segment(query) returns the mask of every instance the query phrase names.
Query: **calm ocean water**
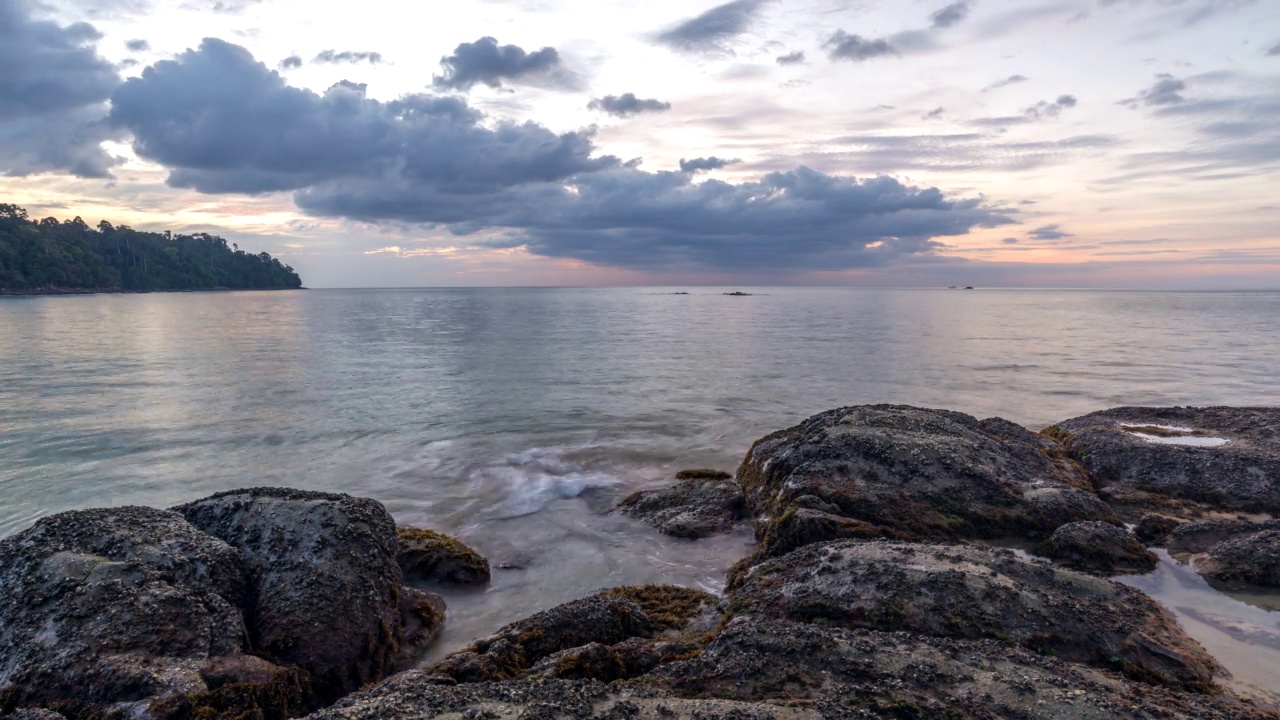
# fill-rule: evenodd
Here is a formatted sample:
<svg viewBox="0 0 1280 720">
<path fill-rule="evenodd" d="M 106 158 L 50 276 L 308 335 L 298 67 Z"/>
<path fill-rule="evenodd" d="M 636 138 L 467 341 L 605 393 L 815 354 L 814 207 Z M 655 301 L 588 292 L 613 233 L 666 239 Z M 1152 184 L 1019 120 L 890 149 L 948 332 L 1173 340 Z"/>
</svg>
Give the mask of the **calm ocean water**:
<svg viewBox="0 0 1280 720">
<path fill-rule="evenodd" d="M 167 506 L 238 486 L 278 485 L 364 494 L 381 500 L 401 523 L 424 525 L 457 534 L 491 557 L 524 568 L 499 572 L 488 590 L 452 596 L 446 649 L 518 617 L 612 584 L 669 581 L 719 588 L 728 564 L 746 552 L 748 535 L 691 543 L 664 538 L 628 519 L 602 514 L 618 496 L 663 483 L 679 468 L 708 465 L 733 470 L 754 438 L 844 403 L 902 402 L 1005 417 L 1035 428 L 1090 411 L 1121 404 L 1280 404 L 1280 293 L 757 289 L 751 297 L 726 297 L 718 289 L 628 289 L 478 289 L 175 294 L 0 299 L 0 536 L 20 531 L 42 515 L 75 508 L 130 504 Z"/>
</svg>

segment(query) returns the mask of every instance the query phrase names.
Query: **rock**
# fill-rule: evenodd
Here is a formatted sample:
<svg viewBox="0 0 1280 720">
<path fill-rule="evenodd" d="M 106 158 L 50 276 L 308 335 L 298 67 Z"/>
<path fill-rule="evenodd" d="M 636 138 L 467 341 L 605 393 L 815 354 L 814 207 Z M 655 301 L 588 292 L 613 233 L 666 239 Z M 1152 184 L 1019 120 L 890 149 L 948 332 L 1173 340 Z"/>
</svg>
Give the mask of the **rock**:
<svg viewBox="0 0 1280 720">
<path fill-rule="evenodd" d="M 423 649 L 428 647 L 436 641 L 443 630 L 446 616 L 446 604 L 444 598 L 437 594 L 416 588 L 406 587 L 401 589 L 400 614 L 404 622 L 403 641 L 396 669 L 406 669 L 415 665 Z"/>
<path fill-rule="evenodd" d="M 628 685 L 681 696 L 753 701 L 768 709 L 768 701 L 811 707 L 826 718 L 955 718 L 967 720 L 1007 718 L 1030 720 L 1149 720 L 1159 718 L 1234 720 L 1274 718 L 1279 716 L 1247 704 L 1228 694 L 1195 694 L 1131 681 L 1115 674 L 1045 656 L 995 640 L 960 640 L 905 633 L 817 626 L 812 624 L 736 617 L 703 652 L 688 661 L 666 664 Z"/>
<path fill-rule="evenodd" d="M 761 557 L 777 556 L 808 542 L 844 537 L 879 537 L 946 540 L 1011 536 L 1045 538 L 1062 524 L 1079 520 L 1120 521 L 1091 491 L 1083 471 L 1064 457 L 1058 443 L 999 418 L 980 421 L 960 413 L 903 406 L 879 405 L 840 408 L 813 416 L 801 424 L 756 441 L 737 473 L 752 515 L 768 517 Z M 789 515 L 803 509 L 813 512 Z"/>
<path fill-rule="evenodd" d="M 631 601 L 614 597 L 592 596 L 561 605 L 504 627 L 495 633 L 451 654 L 428 669 L 429 674 L 448 677 L 459 683 L 471 683 L 510 680 L 523 675 L 540 660 L 560 651 L 593 643 L 612 645 L 633 637 L 648 637 L 652 632 L 650 622 L 641 608 Z"/>
<path fill-rule="evenodd" d="M 1258 533 L 1226 541 L 1212 547 L 1203 558 L 1197 559 L 1195 570 L 1209 581 L 1219 583 L 1244 583 L 1265 587 L 1280 587 L 1280 530 L 1266 530 Z"/>
<path fill-rule="evenodd" d="M 1178 526 L 1183 525 L 1185 521 L 1165 515 L 1150 513 L 1141 516 L 1133 530 L 1134 536 L 1141 542 L 1149 546 L 1160 546 L 1167 541 L 1169 536 Z"/>
<path fill-rule="evenodd" d="M 11 714 L 3 716 L 5 720 L 66 720 L 64 716 L 58 713 L 44 709 L 37 709 L 25 708 L 16 711 Z"/>
<path fill-rule="evenodd" d="M 430 718 L 476 720 L 669 720 L 675 718 L 696 718 L 700 720 L 819 720 L 820 714 L 812 708 L 793 708 L 761 703 L 674 697 L 656 690 L 581 680 L 547 680 L 448 686 L 439 685 L 429 673 L 419 671 L 400 675 L 367 691 L 352 696 L 332 708 L 309 716 L 309 720 L 426 720 Z"/>
<path fill-rule="evenodd" d="M 399 546 L 398 561 L 406 582 L 428 582 L 462 584 L 481 584 L 490 582 L 490 569 L 488 561 L 481 555 L 453 537 L 430 530 L 405 527 L 399 527 L 396 531 Z"/>
<path fill-rule="evenodd" d="M 636 679 L 608 684 L 591 680 L 540 680 L 448 686 L 428 670 L 403 673 L 308 717 L 312 720 L 546 719 L 653 720 L 688 718 L 712 720 L 925 719 L 972 720 L 1000 718 L 1040 720 L 1276 720 L 1280 715 L 1256 708 L 1227 693 L 1215 695 L 1194 694 L 1133 682 L 1114 674 L 1044 656 L 994 640 L 970 641 L 737 617 L 703 652 L 685 661 L 667 663 Z"/>
<path fill-rule="evenodd" d="M 1066 421 L 1057 426 L 1069 436 L 1065 447 L 1084 465 L 1102 488 L 1118 486 L 1200 503 L 1219 508 L 1249 512 L 1280 512 L 1280 408 L 1177 407 L 1173 408 L 1119 407 Z M 1225 444 L 1196 446 L 1180 443 L 1214 443 L 1225 439 Z"/>
<path fill-rule="evenodd" d="M 623 514 L 638 518 L 667 535 L 684 538 L 696 539 L 731 530 L 746 518 L 746 503 L 740 487 L 727 473 L 711 470 L 686 470 L 676 475 L 679 482 L 675 485 L 657 490 L 636 492 L 622 500 L 616 509 Z"/>
<path fill-rule="evenodd" d="M 240 550 L 252 579 L 249 601 L 253 646 L 267 654 L 309 671 L 323 700 L 330 701 L 392 672 L 405 653 L 401 645 L 404 621 L 400 614 L 402 577 L 397 561 L 395 524 L 380 502 L 338 494 L 275 488 L 260 488 L 225 492 L 175 508 L 192 525 Z"/>
<path fill-rule="evenodd" d="M 809 545 L 753 568 L 730 593 L 729 613 L 736 615 L 965 639 L 993 638 L 1067 660 L 1118 670 L 1135 679 L 1196 691 L 1211 690 L 1216 663 L 1160 606 L 1139 591 L 1114 582 L 1021 559 L 1011 551 L 971 546 L 930 545 L 885 541 L 840 541 Z"/>
<path fill-rule="evenodd" d="M 1124 529 L 1111 524 L 1093 521 L 1086 521 L 1066 524 L 1056 530 L 1051 537 L 1037 548 L 1037 553 L 1074 569 L 1106 575 L 1145 573 L 1155 569 L 1159 561 L 1158 557 Z"/>
<path fill-rule="evenodd" d="M 1259 522 L 1239 519 L 1215 519 L 1183 524 L 1172 531 L 1168 537 L 1167 548 L 1170 553 L 1181 556 L 1194 555 L 1207 552 L 1219 544 L 1253 535 L 1268 530 L 1280 530 L 1280 520 L 1271 520 Z"/>
<path fill-rule="evenodd" d="M 248 585 L 242 553 L 228 544 L 193 528 L 177 513 L 140 506 L 68 512 L 44 518 L 28 530 L 0 541 L 0 694 L 11 706 L 71 702 L 88 707 L 142 702 L 172 694 L 198 693 L 209 689 L 201 674 L 220 658 L 237 658 L 247 646 L 242 610 Z"/>
<path fill-rule="evenodd" d="M 527 674 L 531 679 L 591 679 L 608 682 L 639 677 L 666 663 L 681 661 L 697 655 L 702 649 L 702 644 L 689 641 L 666 641 L 643 638 L 631 638 L 611 646 L 595 643 L 560 651 L 538 662 Z"/>
<path fill-rule="evenodd" d="M 703 633 L 713 629 L 720 621 L 723 609 L 720 598 L 702 590 L 674 585 L 648 585 L 644 586 L 625 586 L 606 589 L 596 593 L 594 597 L 617 598 L 634 602 L 645 615 L 652 633 Z"/>
</svg>

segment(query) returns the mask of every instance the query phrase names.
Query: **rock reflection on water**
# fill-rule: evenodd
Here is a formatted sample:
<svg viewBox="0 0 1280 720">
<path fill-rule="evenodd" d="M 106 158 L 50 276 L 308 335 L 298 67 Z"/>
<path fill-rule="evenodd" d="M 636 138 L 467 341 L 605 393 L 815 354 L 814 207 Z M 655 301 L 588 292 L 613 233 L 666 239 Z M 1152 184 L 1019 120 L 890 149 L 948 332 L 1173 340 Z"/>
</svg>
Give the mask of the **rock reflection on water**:
<svg viewBox="0 0 1280 720">
<path fill-rule="evenodd" d="M 1162 549 L 1155 549 L 1161 562 L 1155 571 L 1145 575 L 1123 576 L 1113 579 L 1145 592 L 1172 613 L 1187 633 L 1202 644 L 1223 666 L 1231 677 L 1219 679 L 1222 683 L 1241 695 L 1273 708 L 1280 708 L 1280 613 L 1265 608 L 1280 607 L 1280 593 L 1269 593 L 1259 590 L 1251 594 L 1224 593 L 1212 587 L 1188 565 L 1180 563 Z"/>
</svg>

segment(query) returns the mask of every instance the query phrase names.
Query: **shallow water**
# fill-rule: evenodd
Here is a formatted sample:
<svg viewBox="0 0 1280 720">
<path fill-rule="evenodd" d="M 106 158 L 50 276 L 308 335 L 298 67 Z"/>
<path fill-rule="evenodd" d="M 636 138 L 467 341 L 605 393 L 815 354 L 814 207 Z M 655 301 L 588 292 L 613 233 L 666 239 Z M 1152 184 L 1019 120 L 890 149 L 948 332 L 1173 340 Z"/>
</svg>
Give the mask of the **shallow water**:
<svg viewBox="0 0 1280 720">
<path fill-rule="evenodd" d="M 717 290 L 628 288 L 344 291 L 0 298 L 0 536 L 18 532 L 43 515 L 74 508 L 130 504 L 168 506 L 234 487 L 276 485 L 351 492 L 380 499 L 399 521 L 455 533 L 488 555 L 525 568 L 497 571 L 493 585 L 475 595 L 452 594 L 446 648 L 512 620 L 609 585 L 663 580 L 718 588 L 728 565 L 747 550 L 745 535 L 695 543 L 663 538 L 637 522 L 602 513 L 623 493 L 664 483 L 682 466 L 735 467 L 754 438 L 844 403 L 899 402 L 1001 416 L 1034 427 L 1121 404 L 1280 404 L 1280 293 L 1173 293 L 799 289 L 771 288 L 747 297 L 726 297 Z"/>
<path fill-rule="evenodd" d="M 1154 573 L 1138 576 L 1123 576 L 1114 579 L 1149 594 L 1174 615 L 1181 627 L 1215 657 L 1230 674 L 1220 682 L 1243 696 L 1253 698 L 1261 704 L 1280 709 L 1280 612 L 1273 611 L 1280 594 L 1259 590 L 1249 594 L 1232 596 L 1214 589 L 1189 565 L 1178 562 L 1163 550 L 1155 550 L 1161 561 Z"/>
</svg>

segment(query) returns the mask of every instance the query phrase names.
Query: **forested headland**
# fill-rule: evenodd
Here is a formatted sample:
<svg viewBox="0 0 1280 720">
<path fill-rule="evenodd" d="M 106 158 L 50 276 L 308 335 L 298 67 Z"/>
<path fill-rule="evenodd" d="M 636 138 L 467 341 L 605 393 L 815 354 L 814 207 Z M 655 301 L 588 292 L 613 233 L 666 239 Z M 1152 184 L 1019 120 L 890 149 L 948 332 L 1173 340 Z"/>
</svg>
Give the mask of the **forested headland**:
<svg viewBox="0 0 1280 720">
<path fill-rule="evenodd" d="M 229 289 L 297 289 L 303 284 L 295 270 L 264 252 L 257 254 L 246 252 L 222 238 L 204 233 L 186 235 L 138 231 L 126 226 L 114 226 L 104 220 L 94 229 L 79 217 L 63 221 L 50 217 L 35 222 L 21 206 L 0 203 L 0 294 L 55 293 L 66 291 L 123 291 L 130 292 Z"/>
</svg>

